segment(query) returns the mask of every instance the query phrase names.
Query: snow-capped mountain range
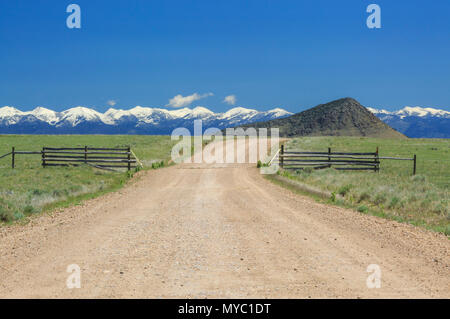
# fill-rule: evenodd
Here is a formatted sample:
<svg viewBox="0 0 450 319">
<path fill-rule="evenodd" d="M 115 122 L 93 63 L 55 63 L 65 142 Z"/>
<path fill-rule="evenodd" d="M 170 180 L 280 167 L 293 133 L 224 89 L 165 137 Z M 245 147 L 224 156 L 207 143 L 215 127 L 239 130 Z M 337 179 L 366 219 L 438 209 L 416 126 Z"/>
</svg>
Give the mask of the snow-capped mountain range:
<svg viewBox="0 0 450 319">
<path fill-rule="evenodd" d="M 407 106 L 400 110 L 391 112 L 383 109 L 380 110 L 368 107 L 367 108 L 368 110 L 377 115 L 394 115 L 403 118 L 410 116 L 425 117 L 433 117 L 450 118 L 450 111 L 441 110 L 432 108 L 412 107 Z"/>
<path fill-rule="evenodd" d="M 21 111 L 14 107 L 7 106 L 0 108 L 0 133 L 7 134 L 170 134 L 176 127 L 185 127 L 192 130 L 194 120 L 203 119 L 203 128 L 215 127 L 220 129 L 260 121 L 264 121 L 288 116 L 292 114 L 280 108 L 262 112 L 257 110 L 240 107 L 233 108 L 223 113 L 215 113 L 204 107 L 199 106 L 192 109 L 186 108 L 170 110 L 161 108 L 154 108 L 137 106 L 128 110 L 124 110 L 111 108 L 104 113 L 85 107 L 78 106 L 61 112 L 57 112 L 43 107 L 38 107 L 31 111 Z"/>
<path fill-rule="evenodd" d="M 444 110 L 431 108 L 413 107 L 407 106 L 400 110 L 391 112 L 386 110 L 367 107 L 367 109 L 374 114 L 384 122 L 405 135 L 409 137 L 418 138 L 450 138 L 450 112 Z"/>
<path fill-rule="evenodd" d="M 90 108 L 79 106 L 58 113 L 45 107 L 38 107 L 31 111 L 21 111 L 14 107 L 6 106 L 0 108 L 0 134 L 170 134 L 176 127 L 187 127 L 192 133 L 194 120 L 203 119 L 203 129 L 214 127 L 220 129 L 279 118 L 286 117 L 293 114 L 282 109 L 278 108 L 263 112 L 242 107 L 235 107 L 223 113 L 215 113 L 204 107 L 174 109 L 154 108 L 137 106 L 128 110 L 124 110 L 111 108 L 104 113 L 99 112 Z M 440 138 L 450 138 L 450 112 L 436 108 L 406 107 L 397 111 L 390 111 L 367 107 L 375 115 L 393 128 L 409 137 Z"/>
</svg>

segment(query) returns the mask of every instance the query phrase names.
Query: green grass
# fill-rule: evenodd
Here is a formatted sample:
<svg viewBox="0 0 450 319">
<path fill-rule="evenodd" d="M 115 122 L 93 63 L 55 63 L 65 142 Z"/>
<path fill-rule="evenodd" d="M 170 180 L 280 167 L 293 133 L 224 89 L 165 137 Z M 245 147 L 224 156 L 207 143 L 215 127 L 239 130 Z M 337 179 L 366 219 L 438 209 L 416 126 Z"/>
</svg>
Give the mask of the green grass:
<svg viewBox="0 0 450 319">
<path fill-rule="evenodd" d="M 417 154 L 417 175 L 412 177 L 412 161 L 402 161 L 382 160 L 379 173 L 368 171 L 361 172 L 339 171 L 332 169 L 295 171 L 283 172 L 282 175 L 301 182 L 343 197 L 345 204 L 363 213 L 368 213 L 429 228 L 450 235 L 449 185 L 450 181 L 450 139 L 410 139 L 406 140 L 348 137 L 306 137 L 289 140 L 286 145 L 287 150 L 324 151 L 329 147 L 334 151 L 363 152 L 372 152 L 379 146 L 380 156 L 409 157 Z"/>
<path fill-rule="evenodd" d="M 41 167 L 40 155 L 20 155 L 16 155 L 15 169 L 11 169 L 11 155 L 0 160 L 0 222 L 10 222 L 44 211 L 53 209 L 57 207 L 73 205 L 84 199 L 92 198 L 117 189 L 124 185 L 133 174 L 126 172 L 113 172 L 97 169 L 90 166 L 70 167 Z M 143 164 L 145 169 L 158 168 L 167 165 L 172 147 L 177 142 L 171 141 L 170 136 L 114 136 L 92 135 L 55 135 L 51 136 L 41 135 L 0 135 L 0 156 L 11 151 L 13 145 L 17 151 L 40 151 L 43 146 L 62 147 L 82 147 L 86 145 L 93 147 L 120 147 L 129 145 Z"/>
</svg>

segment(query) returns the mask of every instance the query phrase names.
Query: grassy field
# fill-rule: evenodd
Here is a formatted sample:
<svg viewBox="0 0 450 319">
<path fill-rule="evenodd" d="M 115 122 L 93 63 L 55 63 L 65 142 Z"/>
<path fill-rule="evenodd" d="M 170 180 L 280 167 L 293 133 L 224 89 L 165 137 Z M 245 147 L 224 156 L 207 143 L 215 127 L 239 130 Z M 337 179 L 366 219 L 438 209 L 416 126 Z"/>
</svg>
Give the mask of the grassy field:
<svg viewBox="0 0 450 319">
<path fill-rule="evenodd" d="M 369 213 L 429 228 L 450 235 L 450 197 L 449 193 L 450 177 L 450 139 L 410 139 L 406 140 L 348 137 L 307 137 L 291 139 L 286 144 L 286 149 L 291 150 L 316 151 L 326 151 L 329 146 L 334 151 L 365 152 L 374 152 L 378 145 L 380 156 L 406 157 L 411 158 L 413 154 L 417 154 L 417 176 L 412 176 L 412 161 L 381 160 L 380 173 L 366 172 L 337 171 L 333 169 L 313 170 L 283 171 L 278 173 L 286 177 L 332 193 L 330 200 L 342 205 L 352 207 L 363 213 Z"/>
<path fill-rule="evenodd" d="M 450 139 L 410 139 L 406 140 L 346 137 L 306 137 L 291 139 L 286 144 L 287 150 L 301 150 L 324 151 L 329 147 L 334 151 L 373 152 L 378 145 L 381 156 L 410 157 L 417 154 L 417 176 L 412 176 L 412 162 L 382 160 L 379 173 L 369 172 L 347 172 L 330 169 L 319 170 L 287 171 L 280 172 L 283 176 L 332 193 L 329 200 L 341 205 L 352 207 L 363 213 L 369 213 L 422 226 L 450 234 L 449 186 L 450 182 Z M 62 168 L 41 168 L 40 155 L 16 155 L 16 169 L 11 169 L 11 156 L 0 159 L 0 221 L 10 222 L 30 215 L 62 206 L 73 205 L 81 200 L 97 196 L 120 188 L 131 175 L 125 172 L 109 172 L 86 166 Z M 129 145 L 147 169 L 162 161 L 167 165 L 172 147 L 176 142 L 171 141 L 169 136 L 104 136 L 100 135 L 60 136 L 7 135 L 0 137 L 0 156 L 11 151 L 13 145 L 17 151 L 40 151 L 43 146 L 64 147 L 81 147 L 85 145 L 101 147 L 121 147 Z"/>
<path fill-rule="evenodd" d="M 83 199 L 94 197 L 119 188 L 125 183 L 130 176 L 127 172 L 113 172 L 101 170 L 88 166 L 60 168 L 54 167 L 41 168 L 40 155 L 16 155 L 16 168 L 11 170 L 11 155 L 0 160 L 0 221 L 9 222 L 20 219 L 26 216 L 61 206 L 71 205 Z M 55 135 L 51 136 L 39 135 L 0 135 L 0 156 L 10 152 L 13 145 L 17 151 L 40 151 L 43 146 L 52 147 L 83 147 L 87 145 L 93 147 L 121 147 L 130 145 L 132 149 L 144 165 L 144 168 L 151 168 L 153 163 L 157 163 L 157 167 L 162 160 L 167 165 L 172 147 L 176 142 L 171 141 L 170 136 L 115 136 L 93 135 Z"/>
</svg>

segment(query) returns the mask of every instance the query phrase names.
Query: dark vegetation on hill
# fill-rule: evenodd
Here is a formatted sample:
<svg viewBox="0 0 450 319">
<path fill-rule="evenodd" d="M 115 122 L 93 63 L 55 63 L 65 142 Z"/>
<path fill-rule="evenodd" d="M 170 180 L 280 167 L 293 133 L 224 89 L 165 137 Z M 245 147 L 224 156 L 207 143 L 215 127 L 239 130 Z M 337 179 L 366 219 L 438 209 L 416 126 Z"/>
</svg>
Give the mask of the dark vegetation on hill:
<svg viewBox="0 0 450 319">
<path fill-rule="evenodd" d="M 312 108 L 285 118 L 249 124 L 240 126 L 244 128 L 252 127 L 259 128 L 279 128 L 281 137 L 308 136 L 360 136 L 390 138 L 405 138 L 405 136 L 384 123 L 353 98 L 344 98 L 324 104 L 321 104 Z"/>
</svg>

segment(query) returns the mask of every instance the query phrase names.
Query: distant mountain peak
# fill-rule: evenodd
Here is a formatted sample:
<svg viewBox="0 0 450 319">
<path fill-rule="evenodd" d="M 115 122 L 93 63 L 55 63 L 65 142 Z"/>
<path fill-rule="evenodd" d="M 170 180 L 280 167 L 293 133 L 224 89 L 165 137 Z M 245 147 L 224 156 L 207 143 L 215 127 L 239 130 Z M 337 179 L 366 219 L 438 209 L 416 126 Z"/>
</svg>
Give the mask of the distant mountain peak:
<svg viewBox="0 0 450 319">
<path fill-rule="evenodd" d="M 350 103 L 358 103 L 359 105 L 359 102 L 355 99 L 351 97 L 343 97 L 345 98 L 341 98 L 330 102 L 331 103 L 336 103 L 334 104 L 347 102 Z"/>
<path fill-rule="evenodd" d="M 397 115 L 404 116 L 418 116 L 422 117 L 427 116 L 450 116 L 450 112 L 444 110 L 427 107 L 426 108 L 418 107 L 411 107 L 407 106 L 402 109 L 396 112 Z"/>
<path fill-rule="evenodd" d="M 230 109 L 223 114 L 226 114 L 231 115 L 244 113 L 249 114 L 247 113 L 252 113 L 257 112 L 256 110 L 252 109 L 250 109 L 242 107 L 233 107 L 235 108 Z"/>
<path fill-rule="evenodd" d="M 37 107 L 31 111 L 35 113 L 48 112 L 55 112 L 50 110 L 49 109 L 44 107 L 39 106 Z"/>
<path fill-rule="evenodd" d="M 392 113 L 388 111 L 383 109 L 375 109 L 370 107 L 366 107 L 368 110 L 374 114 L 390 114 Z"/>
<path fill-rule="evenodd" d="M 10 116 L 22 113 L 22 112 L 15 108 L 10 106 L 5 106 L 0 108 L 0 116 L 3 115 L 10 115 Z"/>
<path fill-rule="evenodd" d="M 283 109 L 279 108 L 275 108 L 273 109 L 272 109 L 266 112 L 273 112 L 271 113 L 282 112 L 288 112 Z"/>
<path fill-rule="evenodd" d="M 205 107 L 201 106 L 198 106 L 193 109 L 194 112 L 201 112 L 206 113 L 213 114 L 213 112 Z"/>
<path fill-rule="evenodd" d="M 39 106 L 30 112 L 27 112 L 35 117 L 40 120 L 48 123 L 51 125 L 55 124 L 58 120 L 58 116 L 57 112 L 51 110 L 44 107 Z"/>
</svg>

